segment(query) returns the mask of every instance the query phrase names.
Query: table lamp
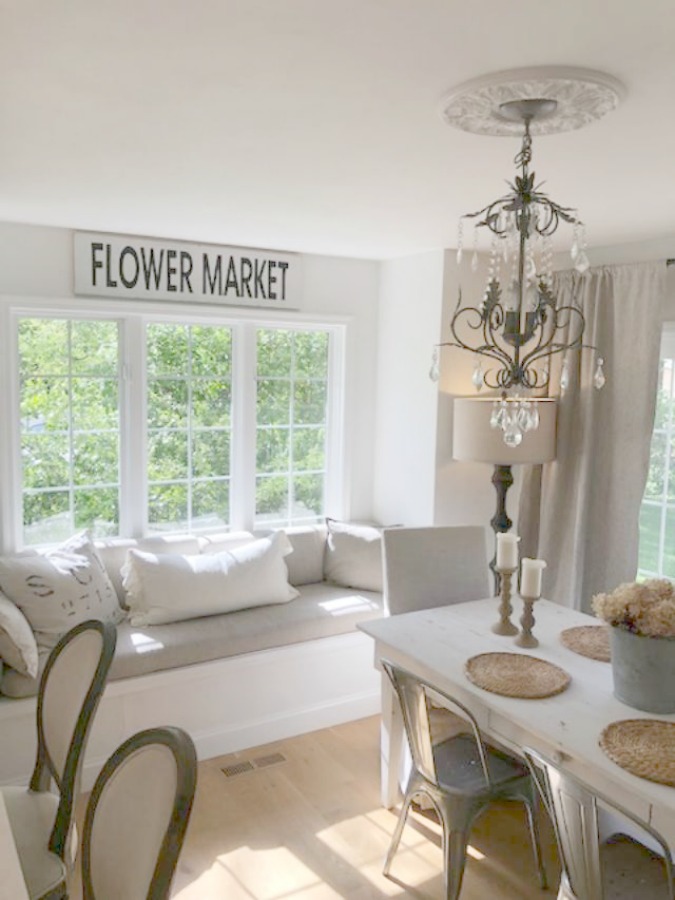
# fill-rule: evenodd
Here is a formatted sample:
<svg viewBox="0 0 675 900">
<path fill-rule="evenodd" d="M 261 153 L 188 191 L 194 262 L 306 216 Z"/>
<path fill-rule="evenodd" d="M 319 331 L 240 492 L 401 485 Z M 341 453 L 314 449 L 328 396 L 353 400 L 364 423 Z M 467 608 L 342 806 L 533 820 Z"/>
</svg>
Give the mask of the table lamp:
<svg viewBox="0 0 675 900">
<path fill-rule="evenodd" d="M 483 462 L 494 465 L 492 480 L 497 496 L 496 512 L 490 523 L 495 533 L 508 531 L 513 524 L 506 512 L 506 492 L 513 483 L 511 465 L 516 464 L 539 464 L 553 460 L 556 454 L 556 399 L 544 398 L 535 401 L 539 415 L 538 427 L 525 432 L 519 446 L 510 446 L 505 442 L 503 429 L 491 425 L 495 400 L 499 402 L 499 397 L 471 398 L 457 397 L 454 401 L 453 432 L 453 458 L 459 461 Z M 496 554 L 490 563 L 495 582 L 495 594 L 499 594 L 499 574 L 496 570 Z M 506 399 L 507 403 L 519 401 Z"/>
</svg>

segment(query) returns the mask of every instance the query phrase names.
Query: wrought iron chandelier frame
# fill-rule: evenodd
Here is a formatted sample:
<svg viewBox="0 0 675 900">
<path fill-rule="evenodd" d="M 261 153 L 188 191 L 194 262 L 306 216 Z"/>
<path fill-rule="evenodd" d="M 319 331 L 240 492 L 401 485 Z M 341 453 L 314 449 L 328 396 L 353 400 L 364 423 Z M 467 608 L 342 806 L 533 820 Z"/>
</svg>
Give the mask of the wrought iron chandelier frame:
<svg viewBox="0 0 675 900">
<path fill-rule="evenodd" d="M 528 100 L 502 105 L 503 113 L 512 119 L 520 118 L 524 126 L 522 145 L 513 162 L 521 169 L 512 182 L 508 182 L 509 192 L 476 212 L 466 214 L 463 219 L 477 220 L 475 228 L 486 228 L 499 240 L 506 240 L 515 227 L 518 237 L 517 301 L 513 309 L 502 301 L 502 287 L 497 277 L 490 278 L 481 306 L 462 306 L 462 289 L 449 327 L 454 340 L 439 344 L 466 350 L 495 361 L 500 368 L 483 373 L 483 382 L 488 388 L 506 391 L 519 388 L 545 390 L 550 384 L 550 369 L 547 358 L 569 350 L 595 347 L 582 341 L 586 323 L 582 310 L 574 305 L 558 305 L 551 289 L 550 276 L 536 276 L 536 299 L 532 308 L 525 309 L 527 243 L 537 235 L 550 239 L 563 221 L 580 229 L 583 225 L 573 208 L 561 206 L 544 193 L 529 168 L 532 158 L 531 123 L 550 101 Z M 468 343 L 459 335 L 468 329 L 481 333 L 482 342 Z M 524 348 L 534 339 L 536 343 L 524 352 Z M 535 365 L 542 360 L 547 360 L 543 367 Z"/>
</svg>

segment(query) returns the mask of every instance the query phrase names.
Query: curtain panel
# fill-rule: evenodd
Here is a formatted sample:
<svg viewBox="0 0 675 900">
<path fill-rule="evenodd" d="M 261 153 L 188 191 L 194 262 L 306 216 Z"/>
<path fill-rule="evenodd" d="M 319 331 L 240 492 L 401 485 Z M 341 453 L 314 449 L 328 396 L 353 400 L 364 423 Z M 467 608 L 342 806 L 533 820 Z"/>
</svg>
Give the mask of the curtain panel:
<svg viewBox="0 0 675 900">
<path fill-rule="evenodd" d="M 666 279 L 666 262 L 596 268 L 581 275 L 574 270 L 555 274 L 554 291 L 560 305 L 578 305 L 586 320 L 584 343 L 597 349 L 567 352 L 570 384 L 558 407 L 556 460 L 548 465 L 529 467 L 524 470 L 519 513 L 522 554 L 547 560 L 543 596 L 561 604 L 590 612 L 592 596 L 635 578 L 637 570 L 640 507 L 647 476 L 655 408 Z M 603 359 L 607 384 L 600 390 L 593 388 L 593 376 L 598 357 Z M 561 354 L 551 359 L 552 385 L 559 384 Z"/>
</svg>

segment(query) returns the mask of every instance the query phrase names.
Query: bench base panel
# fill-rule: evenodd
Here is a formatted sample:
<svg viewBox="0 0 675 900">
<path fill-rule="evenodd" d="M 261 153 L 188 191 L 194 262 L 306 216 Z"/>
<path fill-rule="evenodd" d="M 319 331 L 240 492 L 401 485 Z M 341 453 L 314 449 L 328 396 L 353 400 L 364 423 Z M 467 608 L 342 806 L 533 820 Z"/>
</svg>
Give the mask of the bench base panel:
<svg viewBox="0 0 675 900">
<path fill-rule="evenodd" d="M 200 760 L 226 754 L 374 714 L 380 712 L 380 681 L 373 664 L 373 642 L 362 633 L 350 633 L 108 683 L 98 710 L 85 756 L 82 789 L 89 790 L 103 763 L 123 740 L 141 729 L 161 725 L 181 726 L 193 737 Z M 0 701 L 0 784 L 27 784 L 34 763 L 36 743 L 35 698 Z"/>
</svg>

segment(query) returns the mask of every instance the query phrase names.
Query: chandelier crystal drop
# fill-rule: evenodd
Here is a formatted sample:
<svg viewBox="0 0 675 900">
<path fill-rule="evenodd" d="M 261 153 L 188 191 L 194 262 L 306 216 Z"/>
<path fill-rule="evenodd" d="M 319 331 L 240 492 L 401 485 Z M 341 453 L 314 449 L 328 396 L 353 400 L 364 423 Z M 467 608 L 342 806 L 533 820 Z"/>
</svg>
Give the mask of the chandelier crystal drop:
<svg viewBox="0 0 675 900">
<path fill-rule="evenodd" d="M 583 312 L 576 304 L 560 305 L 553 293 L 553 236 L 563 223 L 572 227 L 570 254 L 574 269 L 582 274 L 589 269 L 585 228 L 575 209 L 558 204 L 545 194 L 531 169 L 532 155 L 531 122 L 553 115 L 557 105 L 554 100 L 522 99 L 501 103 L 498 113 L 505 119 L 522 123 L 523 132 L 521 148 L 514 160 L 517 172 L 506 193 L 478 211 L 462 216 L 459 222 L 457 260 L 460 267 L 465 264 L 465 246 L 467 227 L 473 224 L 473 240 L 469 266 L 474 273 L 478 267 L 477 248 L 478 230 L 483 229 L 491 233 L 487 280 L 481 300 L 476 306 L 463 305 L 462 289 L 449 327 L 453 339 L 440 345 L 462 348 L 479 355 L 471 380 L 478 391 L 484 387 L 501 392 L 501 399 L 496 400 L 491 419 L 492 427 L 501 428 L 506 445 L 518 447 L 526 433 L 538 427 L 537 401 L 520 397 L 522 391 L 544 392 L 549 388 L 551 379 L 550 358 L 558 353 L 565 353 L 559 389 L 563 395 L 570 382 L 568 351 L 593 348 L 583 342 L 585 323 Z M 604 384 L 603 359 L 598 359 L 592 384 L 599 390 Z"/>
</svg>

